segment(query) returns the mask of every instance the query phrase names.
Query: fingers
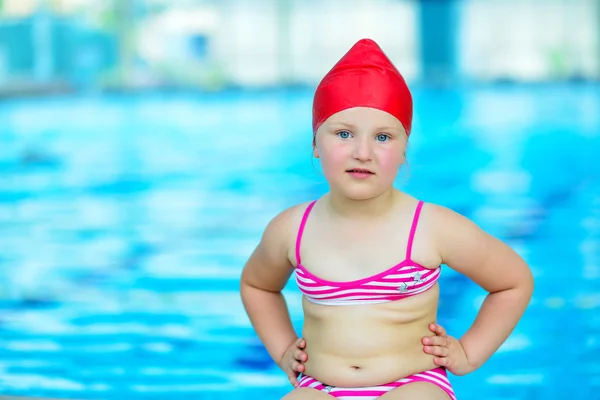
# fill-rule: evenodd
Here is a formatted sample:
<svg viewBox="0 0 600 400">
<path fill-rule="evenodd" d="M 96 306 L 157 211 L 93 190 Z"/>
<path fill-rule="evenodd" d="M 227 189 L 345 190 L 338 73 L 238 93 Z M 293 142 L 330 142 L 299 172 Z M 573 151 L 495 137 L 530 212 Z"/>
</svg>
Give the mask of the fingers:
<svg viewBox="0 0 600 400">
<path fill-rule="evenodd" d="M 435 364 L 441 367 L 448 367 L 450 363 L 450 359 L 445 357 L 434 357 L 434 360 L 433 360 Z"/>
<path fill-rule="evenodd" d="M 292 364 L 292 370 L 297 373 L 301 373 L 305 371 L 305 367 L 303 364 L 296 361 L 293 361 Z"/>
<path fill-rule="evenodd" d="M 429 329 L 433 332 L 438 336 L 446 336 L 446 332 L 444 328 L 440 325 L 431 323 L 433 324 L 429 324 Z"/>
<path fill-rule="evenodd" d="M 429 330 L 433 332 L 435 336 L 424 337 L 422 340 L 424 352 L 434 356 L 433 360 L 436 365 L 442 367 L 449 367 L 451 360 L 450 355 L 452 344 L 449 337 L 447 336 L 444 328 L 440 325 L 431 323 L 429 326 Z"/>
<path fill-rule="evenodd" d="M 425 353 L 440 357 L 447 357 L 449 354 L 449 350 L 447 347 L 441 346 L 426 346 L 425 345 L 424 350 Z"/>
<path fill-rule="evenodd" d="M 445 365 L 447 362 L 447 358 L 450 353 L 450 342 L 448 338 L 445 334 L 444 328 L 439 325 L 435 324 L 430 324 L 429 329 L 437 335 L 435 336 L 425 337 L 421 340 L 424 346 L 423 349 L 425 353 L 435 356 L 434 360 L 438 358 L 439 364 L 436 362 L 437 365 Z"/>
<path fill-rule="evenodd" d="M 425 345 L 436 346 L 446 346 L 446 348 L 450 344 L 447 336 L 433 336 L 429 337 L 424 337 L 421 342 Z"/>
<path fill-rule="evenodd" d="M 296 341 L 297 350 L 295 350 L 294 355 L 295 360 L 302 362 L 306 362 L 308 357 L 306 353 L 300 349 L 304 349 L 306 347 L 306 343 L 304 339 L 301 338 Z"/>
<path fill-rule="evenodd" d="M 298 379 L 297 378 L 298 375 L 290 374 L 288 374 L 288 378 L 290 382 L 294 387 L 298 387 L 299 383 Z"/>
<path fill-rule="evenodd" d="M 307 354 L 301 350 L 296 350 L 294 353 L 294 359 L 301 362 L 306 362 L 307 360 Z"/>
<path fill-rule="evenodd" d="M 294 344 L 297 347 L 293 351 L 292 355 L 293 359 L 290 359 L 288 367 L 286 370 L 290 383 L 295 387 L 299 386 L 298 376 L 305 371 L 305 366 L 302 364 L 307 361 L 308 357 L 306 353 L 302 349 L 306 348 L 306 342 L 303 338 L 298 338 Z"/>
<path fill-rule="evenodd" d="M 299 383 L 298 378 L 297 380 L 299 373 L 300 373 L 304 372 L 305 366 L 300 363 L 296 361 L 291 361 L 290 366 L 291 367 L 287 370 L 287 374 L 290 382 L 294 387 L 297 387 Z"/>
</svg>

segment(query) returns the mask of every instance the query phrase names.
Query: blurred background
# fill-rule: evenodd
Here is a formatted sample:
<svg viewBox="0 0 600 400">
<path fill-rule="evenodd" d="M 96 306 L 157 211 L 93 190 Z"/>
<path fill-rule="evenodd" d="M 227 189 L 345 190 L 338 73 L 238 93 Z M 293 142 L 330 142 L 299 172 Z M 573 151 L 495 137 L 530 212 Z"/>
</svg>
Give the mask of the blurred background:
<svg viewBox="0 0 600 400">
<path fill-rule="evenodd" d="M 214 399 L 279 398 L 290 390 L 287 380 L 269 358 L 249 324 L 238 294 L 239 274 L 268 221 L 284 208 L 323 195 L 328 187 L 311 155 L 311 100 L 318 81 L 356 40 L 367 36 L 377 41 L 405 76 L 415 96 L 415 119 L 408 152 L 409 167 L 402 169 L 396 186 L 419 198 L 453 208 L 512 246 L 527 260 L 537 280 L 532 304 L 510 338 L 483 368 L 465 377 L 450 377 L 459 399 L 541 399 L 600 398 L 600 2 L 595 0 L 167 0 L 0 0 L 0 394 L 65 398 L 207 398 Z M 466 278 L 446 268 L 442 275 L 439 320 L 453 336 L 460 336 L 471 324 L 485 293 Z M 302 323 L 299 292 L 291 281 L 285 292 L 298 333 Z"/>
</svg>

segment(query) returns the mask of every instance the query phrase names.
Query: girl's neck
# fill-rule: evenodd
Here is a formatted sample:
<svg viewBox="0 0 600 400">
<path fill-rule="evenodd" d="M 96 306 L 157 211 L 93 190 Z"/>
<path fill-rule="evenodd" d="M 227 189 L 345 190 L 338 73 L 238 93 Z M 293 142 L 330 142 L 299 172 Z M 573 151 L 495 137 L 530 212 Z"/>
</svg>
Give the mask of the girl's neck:
<svg viewBox="0 0 600 400">
<path fill-rule="evenodd" d="M 325 204 L 330 213 L 337 217 L 345 219 L 367 219 L 371 220 L 384 218 L 389 216 L 396 203 L 399 192 L 392 188 L 374 198 L 359 200 L 351 199 L 333 191 L 328 194 L 325 198 Z"/>
</svg>

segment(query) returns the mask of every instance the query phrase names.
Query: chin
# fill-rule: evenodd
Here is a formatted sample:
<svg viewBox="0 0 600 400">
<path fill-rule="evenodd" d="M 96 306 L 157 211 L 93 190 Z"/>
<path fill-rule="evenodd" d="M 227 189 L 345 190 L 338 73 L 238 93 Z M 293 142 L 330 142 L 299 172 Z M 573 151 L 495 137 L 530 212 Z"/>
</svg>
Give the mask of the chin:
<svg viewBox="0 0 600 400">
<path fill-rule="evenodd" d="M 356 187 L 350 188 L 340 188 L 338 189 L 341 194 L 350 199 L 359 201 L 372 199 L 379 196 L 384 192 L 380 189 L 375 188 L 371 187 Z"/>
</svg>

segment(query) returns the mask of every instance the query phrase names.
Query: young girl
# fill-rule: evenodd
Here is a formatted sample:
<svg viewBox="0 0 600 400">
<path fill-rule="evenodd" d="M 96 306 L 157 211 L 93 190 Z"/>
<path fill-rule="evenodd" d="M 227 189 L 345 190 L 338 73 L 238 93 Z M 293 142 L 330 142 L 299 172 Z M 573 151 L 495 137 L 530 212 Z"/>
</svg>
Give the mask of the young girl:
<svg viewBox="0 0 600 400">
<path fill-rule="evenodd" d="M 365 39 L 355 44 L 322 80 L 315 94 L 313 108 L 313 147 L 330 187 L 330 192 L 315 201 L 295 206 L 280 213 L 269 223 L 259 244 L 244 267 L 241 282 L 242 300 L 253 326 L 271 356 L 285 372 L 295 388 L 283 399 L 456 399 L 446 371 L 462 376 L 480 367 L 508 337 L 526 308 L 533 291 L 532 275 L 526 263 L 505 244 L 484 232 L 468 219 L 446 208 L 420 201 L 392 187 L 398 170 L 404 162 L 406 146 L 411 133 L 412 98 L 403 78 L 375 42 Z M 442 263 L 465 275 L 489 292 L 472 327 L 459 340 L 451 336 L 436 321 L 439 290 L 438 281 Z M 281 291 L 293 272 L 303 296 L 304 325 L 301 339 L 295 333 Z"/>
</svg>

